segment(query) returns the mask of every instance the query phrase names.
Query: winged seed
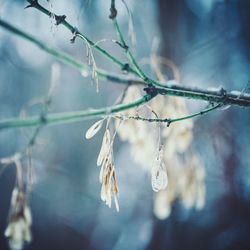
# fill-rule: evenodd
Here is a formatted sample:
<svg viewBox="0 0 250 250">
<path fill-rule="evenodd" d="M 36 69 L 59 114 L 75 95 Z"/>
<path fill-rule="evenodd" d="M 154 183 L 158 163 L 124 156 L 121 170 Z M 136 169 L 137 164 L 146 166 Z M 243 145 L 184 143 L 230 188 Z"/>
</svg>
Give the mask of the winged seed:
<svg viewBox="0 0 250 250">
<path fill-rule="evenodd" d="M 87 130 L 85 135 L 86 139 L 91 139 L 101 128 L 103 124 L 103 120 L 104 122 L 103 118 L 102 120 L 100 120 L 96 122 Z"/>
</svg>

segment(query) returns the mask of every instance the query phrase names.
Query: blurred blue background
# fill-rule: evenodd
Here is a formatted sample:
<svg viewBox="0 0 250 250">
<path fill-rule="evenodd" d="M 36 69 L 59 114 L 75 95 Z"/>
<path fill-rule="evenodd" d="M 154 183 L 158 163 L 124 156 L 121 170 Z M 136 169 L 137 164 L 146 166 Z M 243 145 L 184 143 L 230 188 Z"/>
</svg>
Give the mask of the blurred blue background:
<svg viewBox="0 0 250 250">
<path fill-rule="evenodd" d="M 44 128 L 39 135 L 39 146 L 34 149 L 34 163 L 35 181 L 30 204 L 33 216 L 33 243 L 26 249 L 70 249 L 75 250 L 82 249 L 147 250 L 160 249 L 250 249 L 249 235 L 250 231 L 250 110 L 231 106 L 229 109 L 196 119 L 194 130 L 194 143 L 205 165 L 207 173 L 206 183 L 207 187 L 206 206 L 202 211 L 185 210 L 177 201 L 170 217 L 162 222 L 153 216 L 153 194 L 148 173 L 132 161 L 128 145 L 117 140 L 115 144 L 115 159 L 119 181 L 121 210 L 118 214 L 113 209 L 108 209 L 99 198 L 100 186 L 98 181 L 99 169 L 95 165 L 102 138 L 102 133 L 88 141 L 84 139 L 84 133 L 93 122 L 87 121 Z M 127 2 L 133 14 L 137 38 L 136 55 L 141 62 L 150 56 L 154 37 L 160 39 L 160 54 L 174 61 L 181 73 L 181 82 L 187 85 L 203 87 L 223 87 L 229 90 L 241 90 L 248 87 L 250 50 L 250 0 L 131 0 Z M 23 108 L 31 115 L 40 112 L 41 106 L 28 107 L 28 103 L 35 98 L 46 96 L 51 82 L 51 69 L 54 59 L 26 41 L 8 32 L 0 27 L 0 119 L 18 117 Z M 67 66 L 61 64 L 60 84 L 52 101 L 50 112 L 60 112 L 96 108 L 112 104 L 123 90 L 124 86 L 100 81 L 100 92 L 96 93 L 91 77 L 84 77 L 78 72 Z M 55 27 L 50 19 L 33 9 L 24 10 L 25 1 L 14 1 L 0 0 L 0 17 L 34 35 L 49 44 L 67 52 L 81 61 L 86 61 L 86 49 L 82 42 L 70 43 L 72 35 L 61 26 Z M 95 41 L 106 39 L 101 45 L 125 61 L 123 51 L 109 40 L 116 38 L 109 16 L 109 1 L 105 0 L 58 1 L 54 0 L 51 6 L 56 13 L 66 15 L 67 19 Z M 3 236 L 7 221 L 11 192 L 15 183 L 15 167 L 11 165 L 0 174 L 0 249 L 8 249 L 7 242 Z M 33 130 L 29 128 L 24 129 L 0 131 L 0 157 L 8 156 L 23 148 Z M 128 27 L 128 15 L 120 0 L 118 1 L 119 21 L 126 35 Z M 97 65 L 118 74 L 120 70 L 95 53 Z M 191 111 L 197 109 L 200 104 L 189 101 L 188 105 Z M 42 4 L 49 6 L 48 2 L 40 0 Z"/>
</svg>

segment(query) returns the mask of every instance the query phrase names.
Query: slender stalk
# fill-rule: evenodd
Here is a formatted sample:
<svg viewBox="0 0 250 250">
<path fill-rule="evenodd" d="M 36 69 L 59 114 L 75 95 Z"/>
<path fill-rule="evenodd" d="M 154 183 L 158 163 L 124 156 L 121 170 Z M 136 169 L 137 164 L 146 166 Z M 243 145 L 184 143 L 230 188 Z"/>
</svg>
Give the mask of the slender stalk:
<svg viewBox="0 0 250 250">
<path fill-rule="evenodd" d="M 85 120 L 97 118 L 102 118 L 110 115 L 116 113 L 120 112 L 137 107 L 146 103 L 150 101 L 154 96 L 150 95 L 151 94 L 146 94 L 141 98 L 131 103 L 127 104 L 121 104 L 114 106 L 99 109 L 95 110 L 80 111 L 68 112 L 49 114 L 45 117 L 41 118 L 40 116 L 35 116 L 23 119 L 12 119 L 4 120 L 0 121 L 0 130 L 8 128 L 29 127 L 35 126 L 43 124 L 48 125 L 62 124 L 75 122 Z"/>
<path fill-rule="evenodd" d="M 124 37 L 117 20 L 117 10 L 115 6 L 115 0 L 111 0 L 111 4 L 110 11 L 111 12 L 110 17 L 113 21 L 113 24 L 116 31 L 118 37 L 120 41 L 120 46 L 124 49 L 128 59 L 137 73 L 137 75 L 145 81 L 149 78 L 145 75 L 145 74 L 141 69 L 130 50 L 128 45 L 126 43 Z"/>
<path fill-rule="evenodd" d="M 203 115 L 215 110 L 223 106 L 222 104 L 218 104 L 216 105 L 211 107 L 193 114 L 177 118 L 163 118 L 165 119 L 157 118 L 147 118 L 139 116 L 129 116 L 125 118 L 130 119 L 132 119 L 137 120 L 150 122 L 155 123 L 153 122 L 160 123 L 167 123 L 168 125 L 168 126 L 173 123 L 189 119 L 195 118 L 195 117 Z M 122 117 L 118 116 L 116 117 L 122 119 L 123 119 Z"/>
<path fill-rule="evenodd" d="M 139 65 L 138 65 L 136 61 L 127 44 L 126 44 L 121 31 L 116 18 L 114 18 L 113 21 L 114 26 L 120 40 L 122 48 L 124 49 L 128 59 L 135 70 L 138 76 L 144 80 L 145 82 L 147 79 L 147 77 L 141 69 Z"/>
<path fill-rule="evenodd" d="M 177 118 L 171 119 L 168 121 L 168 125 L 169 124 L 185 120 L 194 118 L 195 117 L 203 115 L 215 110 L 223 106 L 222 104 L 218 104 L 216 105 L 211 107 L 196 113 L 190 115 Z"/>
</svg>

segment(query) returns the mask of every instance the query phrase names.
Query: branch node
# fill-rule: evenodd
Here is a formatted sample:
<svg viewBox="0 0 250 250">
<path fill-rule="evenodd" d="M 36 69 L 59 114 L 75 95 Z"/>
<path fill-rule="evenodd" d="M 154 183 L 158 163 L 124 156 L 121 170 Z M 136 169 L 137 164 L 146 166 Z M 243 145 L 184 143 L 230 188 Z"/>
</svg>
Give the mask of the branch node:
<svg viewBox="0 0 250 250">
<path fill-rule="evenodd" d="M 120 42 L 116 40 L 114 42 L 120 46 L 121 48 L 125 50 L 125 52 L 127 52 L 129 48 L 129 46 L 127 46 L 127 45 Z"/>
<path fill-rule="evenodd" d="M 117 14 L 117 10 L 113 4 L 110 9 L 110 13 L 109 18 L 113 20 L 114 19 L 116 18 Z"/>
<path fill-rule="evenodd" d="M 155 97 L 158 93 L 158 92 L 157 88 L 152 85 L 153 84 L 148 84 L 148 87 L 144 88 L 143 90 L 152 97 Z"/>
<path fill-rule="evenodd" d="M 47 123 L 47 119 L 46 114 L 41 114 L 40 117 L 41 124 L 46 124 Z"/>
<path fill-rule="evenodd" d="M 126 73 L 129 71 L 130 65 L 127 63 L 125 63 L 122 67 L 122 71 Z"/>
<path fill-rule="evenodd" d="M 221 88 L 220 91 L 220 93 L 222 97 L 222 103 L 225 104 L 227 103 L 228 96 L 227 95 L 227 91 L 223 88 Z"/>
<path fill-rule="evenodd" d="M 56 24 L 57 26 L 65 21 L 66 17 L 66 15 L 55 15 Z"/>
<path fill-rule="evenodd" d="M 75 43 L 76 37 L 77 39 L 77 34 L 79 34 L 79 32 L 77 28 L 75 26 L 73 33 L 72 31 L 73 36 L 70 40 L 71 43 Z"/>
</svg>

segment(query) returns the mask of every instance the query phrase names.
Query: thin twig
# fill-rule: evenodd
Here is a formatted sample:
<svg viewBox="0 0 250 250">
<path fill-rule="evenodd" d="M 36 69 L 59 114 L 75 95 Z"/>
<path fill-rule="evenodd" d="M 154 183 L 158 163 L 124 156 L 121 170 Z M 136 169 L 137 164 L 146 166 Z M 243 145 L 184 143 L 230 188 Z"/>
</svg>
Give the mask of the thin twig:
<svg viewBox="0 0 250 250">
<path fill-rule="evenodd" d="M 223 104 L 218 104 L 216 105 L 211 107 L 193 114 L 190 115 L 177 118 L 163 118 L 165 119 L 157 118 L 147 118 L 139 116 L 115 116 L 116 118 L 124 120 L 129 119 L 144 121 L 152 123 L 167 123 L 168 125 L 168 126 L 173 123 L 185 120 L 194 118 L 195 117 L 203 115 L 215 110 L 223 106 Z"/>
<path fill-rule="evenodd" d="M 83 34 L 75 27 L 67 21 L 66 20 L 66 16 L 64 15 L 61 16 L 54 13 L 50 11 L 44 7 L 40 4 L 39 4 L 38 0 L 27 0 L 27 2 L 31 4 L 30 5 L 26 7 L 32 7 L 38 10 L 46 15 L 50 17 L 54 16 L 57 21 L 57 25 L 62 25 L 71 31 L 71 32 L 74 36 L 72 40 L 73 42 L 77 36 L 78 37 L 86 42 L 86 40 L 91 47 L 92 47 L 102 55 L 120 67 L 121 71 L 125 66 L 125 64 L 118 59 L 102 48 L 86 36 Z M 132 73 L 136 73 L 132 68 L 128 68 L 128 71 Z"/>
<path fill-rule="evenodd" d="M 117 21 L 117 10 L 115 6 L 115 0 L 111 0 L 111 4 L 110 11 L 111 13 L 109 17 L 112 19 L 114 27 L 117 33 L 118 37 L 120 41 L 120 45 L 124 50 L 130 62 L 137 73 L 137 75 L 145 81 L 148 79 L 147 77 L 141 69 L 130 50 L 128 45 L 126 43 L 123 34 Z"/>
</svg>

